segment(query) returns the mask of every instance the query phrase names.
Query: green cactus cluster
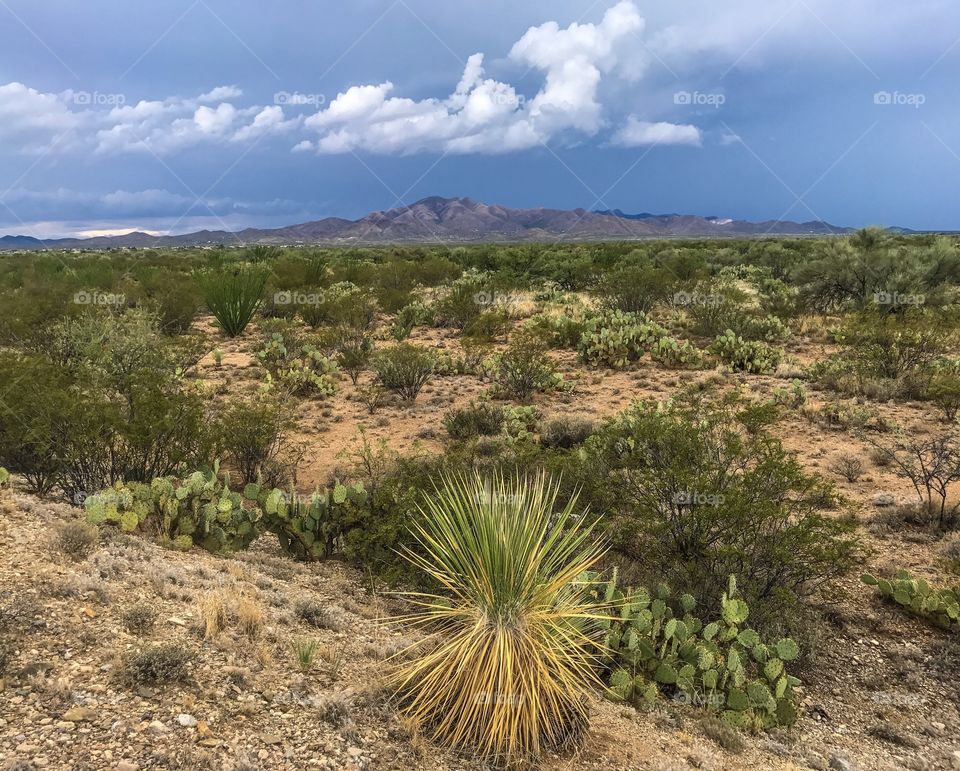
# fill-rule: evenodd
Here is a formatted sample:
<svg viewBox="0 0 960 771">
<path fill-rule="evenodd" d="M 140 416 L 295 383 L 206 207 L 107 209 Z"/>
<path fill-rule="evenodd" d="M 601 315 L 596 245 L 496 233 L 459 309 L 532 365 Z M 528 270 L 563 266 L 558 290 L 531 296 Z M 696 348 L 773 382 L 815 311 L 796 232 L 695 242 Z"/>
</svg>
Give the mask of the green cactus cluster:
<svg viewBox="0 0 960 771">
<path fill-rule="evenodd" d="M 9 486 L 10 482 L 10 474 L 8 470 L 4 467 L 0 467 L 0 490 L 1 490 Z"/>
<path fill-rule="evenodd" d="M 338 483 L 331 489 L 316 492 L 310 496 L 301 496 L 254 483 L 246 485 L 241 494 L 231 490 L 229 474 L 219 475 L 219 467 L 217 463 L 212 471 L 197 471 L 181 479 L 170 477 L 155 478 L 150 484 L 121 482 L 86 499 L 84 503 L 88 522 L 112 525 L 125 532 L 159 530 L 171 545 L 185 550 L 195 545 L 214 553 L 228 554 L 245 549 L 265 530 L 275 533 L 285 551 L 297 559 L 314 560 L 329 557 L 337 547 L 352 508 L 367 502 L 367 493 L 362 484 L 344 485 Z"/>
<path fill-rule="evenodd" d="M 783 360 L 783 350 L 764 342 L 745 340 L 729 329 L 724 334 L 717 336 L 711 348 L 712 352 L 716 355 L 734 371 L 752 374 L 772 374 Z"/>
<path fill-rule="evenodd" d="M 615 369 L 622 369 L 632 362 L 639 360 L 660 339 L 668 336 L 667 330 L 651 320 L 643 313 L 630 313 L 619 311 L 607 311 L 585 320 L 578 348 L 581 359 L 586 363 L 593 366 L 605 366 Z"/>
<path fill-rule="evenodd" d="M 542 416 L 540 410 L 534 406 L 506 406 L 504 410 L 504 426 L 503 431 L 505 439 L 509 444 L 514 444 L 532 440 Z"/>
<path fill-rule="evenodd" d="M 808 395 L 805 385 L 799 379 L 793 379 L 788 387 L 775 387 L 773 390 L 773 400 L 776 405 L 797 409 L 806 404 Z"/>
<path fill-rule="evenodd" d="M 669 588 L 661 584 L 653 593 L 643 589 L 622 593 L 616 586 L 616 577 L 602 585 L 598 596 L 613 608 L 614 616 L 603 622 L 607 633 L 605 654 L 610 698 L 638 705 L 652 704 L 663 695 L 719 713 L 721 718 L 736 727 L 762 730 L 793 724 L 798 716 L 794 689 L 801 681 L 787 673 L 787 664 L 799 654 L 797 643 L 788 637 L 766 645 L 757 632 L 744 626 L 750 613 L 747 604 L 737 593 L 735 577 L 730 576 L 728 590 L 722 596 L 719 620 L 705 624 L 694 613 L 697 601 L 688 593 L 673 601 Z"/>
<path fill-rule="evenodd" d="M 702 352 L 688 341 L 679 341 L 671 337 L 662 337 L 650 347 L 651 358 L 665 367 L 672 369 L 696 369 L 702 367 L 704 362 L 704 357 Z"/>
<path fill-rule="evenodd" d="M 114 486 L 87 498 L 84 503 L 88 521 L 95 524 L 111 524 L 126 532 L 142 530 L 148 522 L 154 523 L 176 548 L 187 549 L 195 545 L 215 553 L 230 553 L 244 549 L 259 535 L 260 510 L 254 498 L 231 491 L 229 487 L 229 474 L 221 481 L 216 465 L 210 472 L 197 471 L 180 480 L 169 477 L 158 477 L 149 484 L 117 482 Z"/>
<path fill-rule="evenodd" d="M 906 570 L 899 570 L 892 579 L 877 578 L 869 574 L 862 576 L 862 581 L 867 585 L 876 587 L 883 597 L 899 605 L 909 612 L 925 619 L 945 630 L 956 632 L 960 630 L 960 583 L 951 588 L 936 588 L 923 579 L 914 579 Z"/>
<path fill-rule="evenodd" d="M 295 492 L 285 493 L 276 488 L 260 498 L 264 513 L 266 529 L 276 534 L 285 551 L 299 560 L 317 560 L 326 558 L 334 553 L 342 529 L 339 525 L 345 518 L 345 509 L 352 505 L 360 505 L 367 501 L 367 493 L 361 482 L 353 485 L 336 484 L 331 490 L 318 491 L 307 497 L 299 496 Z"/>
<path fill-rule="evenodd" d="M 267 340 L 261 349 L 256 353 L 256 357 L 268 372 L 268 385 L 277 384 L 291 393 L 303 396 L 316 396 L 323 397 L 335 394 L 337 390 L 336 378 L 339 368 L 335 360 L 325 355 L 313 344 L 305 344 L 295 349 L 290 348 L 282 333 L 274 333 Z"/>
</svg>

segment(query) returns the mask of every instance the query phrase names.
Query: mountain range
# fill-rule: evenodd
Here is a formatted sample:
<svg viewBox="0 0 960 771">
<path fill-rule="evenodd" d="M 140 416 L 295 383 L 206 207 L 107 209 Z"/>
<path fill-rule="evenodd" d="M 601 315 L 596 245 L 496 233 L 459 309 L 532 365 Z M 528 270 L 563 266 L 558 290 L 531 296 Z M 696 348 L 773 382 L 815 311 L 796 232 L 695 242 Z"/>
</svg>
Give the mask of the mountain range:
<svg viewBox="0 0 960 771">
<path fill-rule="evenodd" d="M 411 205 L 372 213 L 356 221 L 333 217 L 274 229 L 245 229 L 237 232 L 205 230 L 181 235 L 153 235 L 141 232 L 87 238 L 41 239 L 20 235 L 0 236 L 0 250 L 186 247 L 241 244 L 299 245 L 303 244 L 340 245 L 396 243 L 558 241 L 619 240 L 678 236 L 687 237 L 746 237 L 768 235 L 825 235 L 850 233 L 853 229 L 835 226 L 822 221 L 796 222 L 779 220 L 755 223 L 741 220 L 678 214 L 628 214 L 618 210 L 588 211 L 583 209 L 565 210 L 539 208 L 519 209 L 481 203 L 468 198 L 428 197 Z"/>
</svg>

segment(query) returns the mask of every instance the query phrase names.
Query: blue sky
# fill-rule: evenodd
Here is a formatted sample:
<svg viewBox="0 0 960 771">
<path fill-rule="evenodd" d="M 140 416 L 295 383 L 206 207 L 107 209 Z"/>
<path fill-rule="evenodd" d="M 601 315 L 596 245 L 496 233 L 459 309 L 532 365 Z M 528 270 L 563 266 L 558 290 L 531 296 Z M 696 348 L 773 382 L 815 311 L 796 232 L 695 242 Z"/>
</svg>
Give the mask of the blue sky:
<svg viewBox="0 0 960 771">
<path fill-rule="evenodd" d="M 618 208 L 631 212 L 678 212 L 750 219 L 825 219 L 840 225 L 884 224 L 933 229 L 960 229 L 960 108 L 956 86 L 960 57 L 960 5 L 953 0 L 727 0 L 646 4 L 635 0 L 440 3 L 434 0 L 291 1 L 269 5 L 251 0 L 168 0 L 162 3 L 122 3 L 103 0 L 0 0 L 0 231 L 45 237 L 142 229 L 159 232 L 283 225 L 328 216 L 357 217 L 433 195 L 462 195 L 515 207 Z"/>
</svg>

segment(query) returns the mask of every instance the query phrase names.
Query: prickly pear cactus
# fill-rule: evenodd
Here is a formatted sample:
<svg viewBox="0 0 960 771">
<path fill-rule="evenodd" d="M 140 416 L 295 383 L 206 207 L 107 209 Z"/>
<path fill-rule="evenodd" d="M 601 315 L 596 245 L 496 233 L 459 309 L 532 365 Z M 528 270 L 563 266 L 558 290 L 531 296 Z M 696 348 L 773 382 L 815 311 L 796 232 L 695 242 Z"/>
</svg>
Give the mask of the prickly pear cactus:
<svg viewBox="0 0 960 771">
<path fill-rule="evenodd" d="M 662 585 L 652 594 L 644 588 L 623 593 L 616 587 L 617 575 L 603 585 L 597 597 L 611 606 L 611 617 L 605 622 L 607 635 L 605 653 L 610 697 L 639 706 L 652 704 L 662 695 L 718 713 L 733 726 L 758 730 L 793 724 L 797 715 L 793 689 L 800 681 L 786 672 L 786 665 L 797 657 L 800 649 L 792 639 L 784 638 L 766 645 L 757 632 L 744 626 L 750 614 L 747 605 L 737 594 L 735 579 L 731 576 L 727 591 L 722 595 L 719 619 L 705 625 L 693 612 L 697 602 L 689 594 L 672 601 L 669 589 Z"/>
<path fill-rule="evenodd" d="M 704 358 L 703 353 L 688 341 L 679 341 L 670 337 L 662 337 L 650 347 L 651 358 L 665 367 L 673 369 L 696 369 L 703 366 Z"/>
<path fill-rule="evenodd" d="M 667 336 L 667 330 L 649 319 L 642 313 L 625 313 L 621 311 L 610 311 L 587 319 L 584 323 L 578 349 L 581 358 L 584 362 L 593 366 L 605 366 L 615 369 L 622 369 L 631 362 L 639 360 L 659 340 Z"/>
<path fill-rule="evenodd" d="M 747 341 L 728 329 L 723 335 L 719 335 L 711 347 L 711 351 L 715 354 L 735 372 L 744 372 L 752 374 L 770 374 L 776 370 L 783 358 L 783 351 L 764 342 L 754 341 Z"/>
<path fill-rule="evenodd" d="M 86 499 L 84 504 L 88 521 L 97 524 L 111 524 L 128 533 L 143 529 L 148 521 L 156 523 L 170 542 L 178 548 L 189 548 L 196 545 L 215 553 L 230 553 L 244 549 L 259 535 L 261 514 L 256 504 L 257 496 L 245 497 L 230 490 L 228 476 L 221 481 L 216 466 L 212 472 L 194 472 L 182 480 L 164 477 L 154 479 L 150 485 L 138 483 L 120 483 Z"/>
<path fill-rule="evenodd" d="M 276 488 L 262 495 L 260 501 L 265 517 L 266 528 L 276 534 L 284 550 L 296 558 L 303 560 L 317 560 L 329 557 L 338 548 L 338 541 L 348 520 L 351 507 L 363 504 L 367 499 L 367 493 L 361 482 L 348 486 L 338 483 L 331 489 L 316 492 L 308 497 L 299 496 L 294 492 L 286 493 Z"/>
<path fill-rule="evenodd" d="M 960 584 L 951 588 L 935 588 L 923 579 L 913 579 L 907 571 L 899 570 L 893 579 L 876 578 L 868 573 L 861 578 L 865 584 L 876 587 L 883 597 L 899 605 L 912 614 L 922 617 L 946 630 L 956 632 L 960 631 Z"/>
<path fill-rule="evenodd" d="M 4 467 L 0 467 L 0 491 L 10 486 L 10 474 L 8 470 Z"/>
</svg>

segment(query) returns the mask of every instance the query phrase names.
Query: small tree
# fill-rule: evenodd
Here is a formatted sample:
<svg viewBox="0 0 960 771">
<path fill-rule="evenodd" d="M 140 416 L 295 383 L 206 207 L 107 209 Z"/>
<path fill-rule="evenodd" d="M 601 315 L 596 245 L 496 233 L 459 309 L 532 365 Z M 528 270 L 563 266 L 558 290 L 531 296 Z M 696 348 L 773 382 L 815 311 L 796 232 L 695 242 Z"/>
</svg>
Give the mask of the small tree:
<svg viewBox="0 0 960 771">
<path fill-rule="evenodd" d="M 400 343 L 382 352 L 373 360 L 373 369 L 384 388 L 398 394 L 406 401 L 413 402 L 421 390 L 431 378 L 436 367 L 436 360 L 428 349 L 407 343 Z"/>
<path fill-rule="evenodd" d="M 557 375 L 546 353 L 546 346 L 538 337 L 528 333 L 519 333 L 504 352 L 498 357 L 494 374 L 495 381 L 505 394 L 514 399 L 526 400 L 536 391 L 549 389 L 556 384 Z"/>
<path fill-rule="evenodd" d="M 921 503 L 931 516 L 935 517 L 939 529 L 944 530 L 954 527 L 960 514 L 960 500 L 948 504 L 952 484 L 960 480 L 960 445 L 956 433 L 950 432 L 928 439 L 903 439 L 897 446 L 885 447 L 874 444 L 891 462 L 898 474 L 911 482 Z"/>
</svg>

